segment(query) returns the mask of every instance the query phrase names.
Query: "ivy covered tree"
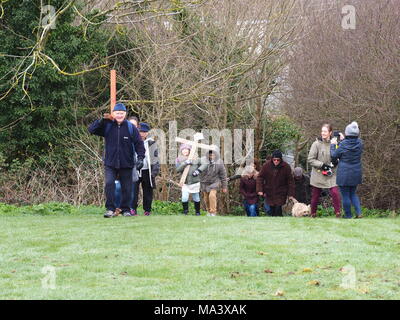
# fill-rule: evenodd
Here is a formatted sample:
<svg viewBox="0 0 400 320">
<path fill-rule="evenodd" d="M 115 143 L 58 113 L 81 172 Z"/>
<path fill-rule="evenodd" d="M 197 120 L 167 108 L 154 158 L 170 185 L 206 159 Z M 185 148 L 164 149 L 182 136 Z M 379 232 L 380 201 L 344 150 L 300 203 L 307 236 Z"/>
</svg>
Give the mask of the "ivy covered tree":
<svg viewBox="0 0 400 320">
<path fill-rule="evenodd" d="M 54 0 L 50 2 L 55 14 L 55 24 L 52 29 L 44 13 L 51 14 L 51 10 L 42 12 L 41 1 L 10 1 L 2 3 L 2 15 L 0 21 L 0 86 L 0 150 L 8 160 L 15 159 L 38 158 L 48 152 L 49 148 L 57 148 L 58 142 L 66 136 L 70 130 L 87 111 L 88 104 L 85 98 L 86 93 L 99 95 L 98 100 L 106 99 L 102 93 L 106 84 L 99 76 L 100 67 L 105 65 L 104 59 L 108 53 L 107 46 L 109 37 L 106 30 L 95 24 L 91 24 L 87 27 L 76 20 L 77 16 L 70 3 L 66 6 L 64 0 Z"/>
</svg>

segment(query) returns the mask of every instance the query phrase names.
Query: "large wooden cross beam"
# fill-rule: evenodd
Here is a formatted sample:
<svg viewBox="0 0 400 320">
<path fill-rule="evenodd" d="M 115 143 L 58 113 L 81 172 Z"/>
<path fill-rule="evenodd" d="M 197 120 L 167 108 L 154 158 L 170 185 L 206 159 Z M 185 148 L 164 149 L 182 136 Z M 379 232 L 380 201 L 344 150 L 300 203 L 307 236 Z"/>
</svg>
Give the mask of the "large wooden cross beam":
<svg viewBox="0 0 400 320">
<path fill-rule="evenodd" d="M 116 70 L 111 70 L 110 73 L 110 114 L 112 114 L 114 106 L 115 106 L 116 102 Z"/>
<path fill-rule="evenodd" d="M 175 138 L 175 141 L 181 143 L 186 144 L 191 146 L 191 149 L 189 154 L 188 159 L 193 161 L 197 156 L 197 152 L 198 148 L 203 149 L 209 150 L 218 151 L 218 147 L 215 145 L 210 145 L 199 143 L 200 140 L 204 139 L 204 137 L 202 133 L 196 133 L 194 136 L 194 140 L 189 140 L 178 137 Z M 182 187 L 184 184 L 188 174 L 191 165 L 187 165 L 189 166 L 186 166 L 182 175 L 179 185 Z"/>
</svg>

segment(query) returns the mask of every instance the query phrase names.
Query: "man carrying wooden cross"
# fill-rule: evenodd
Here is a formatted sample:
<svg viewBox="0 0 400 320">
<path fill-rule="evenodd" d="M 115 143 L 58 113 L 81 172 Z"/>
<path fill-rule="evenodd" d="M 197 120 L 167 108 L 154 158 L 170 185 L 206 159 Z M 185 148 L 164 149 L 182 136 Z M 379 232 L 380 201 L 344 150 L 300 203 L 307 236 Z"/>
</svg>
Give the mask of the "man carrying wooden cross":
<svg viewBox="0 0 400 320">
<path fill-rule="evenodd" d="M 182 189 L 182 202 L 185 215 L 188 211 L 188 193 L 192 193 L 196 211 L 196 215 L 200 215 L 200 198 L 198 194 L 201 190 L 205 199 L 208 215 L 216 216 L 217 204 L 216 191 L 222 181 L 223 191 L 226 192 L 227 186 L 226 172 L 223 164 L 218 155 L 218 147 L 214 145 L 208 145 L 197 142 L 205 137 L 200 133 L 196 133 L 193 141 L 188 140 L 177 137 L 176 141 L 185 144 L 181 149 L 182 155 L 177 160 L 177 172 L 183 172 L 180 182 Z M 197 157 L 198 148 L 209 150 L 207 156 L 198 161 Z M 188 155 L 184 155 L 185 145 L 190 152 Z"/>
<path fill-rule="evenodd" d="M 217 192 L 220 187 L 222 187 L 222 192 L 227 193 L 227 175 L 226 170 L 224 164 L 219 155 L 218 150 L 209 150 L 208 154 L 201 159 L 201 165 L 199 169 L 201 170 L 201 174 L 200 178 L 202 194 L 205 200 L 207 211 L 209 216 L 217 216 Z M 194 176 L 196 173 L 194 171 Z"/>
<path fill-rule="evenodd" d="M 143 166 L 143 160 L 145 156 L 145 147 L 139 132 L 135 126 L 125 119 L 127 111 L 125 106 L 121 103 L 117 103 L 113 108 L 112 114 L 104 114 L 103 118 L 94 121 L 89 127 L 89 132 L 105 138 L 105 154 L 104 158 L 105 176 L 106 212 L 104 218 L 110 218 L 115 216 L 115 180 L 119 178 L 121 185 L 121 191 L 122 195 L 121 202 L 121 209 L 124 216 L 130 216 L 130 204 L 132 195 L 133 179 L 133 168 L 140 170 Z M 135 163 L 135 152 L 137 155 L 137 160 Z"/>
</svg>

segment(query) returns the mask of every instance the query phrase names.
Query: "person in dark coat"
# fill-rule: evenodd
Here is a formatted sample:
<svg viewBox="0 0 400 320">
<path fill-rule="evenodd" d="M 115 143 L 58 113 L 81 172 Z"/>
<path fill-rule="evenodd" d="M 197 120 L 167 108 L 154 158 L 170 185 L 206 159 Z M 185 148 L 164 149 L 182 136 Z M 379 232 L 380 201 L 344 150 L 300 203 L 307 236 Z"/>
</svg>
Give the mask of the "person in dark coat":
<svg viewBox="0 0 400 320">
<path fill-rule="evenodd" d="M 281 151 L 275 150 L 272 155 L 272 159 L 264 164 L 257 178 L 257 191 L 259 195 L 265 197 L 271 209 L 271 216 L 282 216 L 282 205 L 286 204 L 287 197 L 293 200 L 294 198 L 294 179 L 289 164 L 283 161 Z"/>
<path fill-rule="evenodd" d="M 302 168 L 300 167 L 296 167 L 293 172 L 295 185 L 295 199 L 299 202 L 306 204 L 310 204 L 311 198 L 311 193 L 310 178 L 306 175 L 304 173 Z"/>
<path fill-rule="evenodd" d="M 149 124 L 142 121 L 139 125 L 139 132 L 144 144 L 145 150 L 145 154 L 144 163 L 141 169 L 138 170 L 139 179 L 135 185 L 135 194 L 138 195 L 139 193 L 139 189 L 140 185 L 142 186 L 143 206 L 145 216 L 151 216 L 153 197 L 153 191 L 156 187 L 156 182 L 155 177 L 159 174 L 160 170 L 159 151 L 157 142 L 149 136 L 150 128 Z M 134 199 L 132 209 L 133 215 L 137 215 L 138 199 L 137 195 Z"/>
<path fill-rule="evenodd" d="M 258 215 L 258 196 L 256 188 L 256 181 L 258 173 L 255 169 L 254 165 L 249 165 L 243 170 L 242 175 L 240 181 L 240 185 L 239 190 L 243 198 L 243 203 L 247 216 L 254 217 Z"/>
<path fill-rule="evenodd" d="M 357 122 L 353 122 L 347 126 L 345 130 L 345 138 L 338 144 L 337 138 L 331 139 L 331 156 L 333 160 L 339 160 L 337 171 L 337 178 L 336 182 L 340 189 L 342 196 L 343 207 L 345 212 L 345 218 L 352 218 L 351 205 L 354 206 L 356 213 L 356 218 L 362 218 L 360 201 L 358 195 L 356 194 L 357 186 L 362 183 L 362 164 L 361 160 L 363 149 L 363 143 L 359 136 L 360 131 Z"/>
<path fill-rule="evenodd" d="M 130 216 L 130 203 L 132 191 L 132 171 L 135 166 L 139 171 L 143 166 L 143 160 L 145 156 L 145 150 L 143 142 L 137 129 L 126 120 L 126 107 L 121 103 L 117 103 L 113 109 L 112 115 L 105 113 L 102 119 L 94 121 L 88 128 L 89 132 L 92 134 L 104 137 L 105 143 L 105 153 L 104 157 L 105 175 L 105 187 L 106 201 L 105 205 L 107 210 L 103 217 L 108 218 L 115 216 L 115 180 L 119 179 L 121 186 L 121 209 L 124 216 Z M 137 160 L 135 163 L 135 152 L 137 155 Z M 130 130 L 129 126 L 132 126 Z"/>
</svg>

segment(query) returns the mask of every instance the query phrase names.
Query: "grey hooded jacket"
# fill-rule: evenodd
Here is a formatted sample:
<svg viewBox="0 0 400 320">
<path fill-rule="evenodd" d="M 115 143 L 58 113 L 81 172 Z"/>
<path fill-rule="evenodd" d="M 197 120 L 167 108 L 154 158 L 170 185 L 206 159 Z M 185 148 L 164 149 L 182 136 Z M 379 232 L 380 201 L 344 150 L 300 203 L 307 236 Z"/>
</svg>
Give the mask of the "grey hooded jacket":
<svg viewBox="0 0 400 320">
<path fill-rule="evenodd" d="M 210 162 L 208 155 L 206 157 L 202 157 L 200 161 L 201 164 L 198 170 L 201 171 L 200 178 L 201 187 L 201 191 L 205 192 L 209 192 L 214 189 L 218 189 L 220 186 L 223 189 L 227 189 L 227 175 L 225 167 L 223 162 L 220 158 L 219 152 L 214 151 L 215 157 L 214 161 Z"/>
</svg>

